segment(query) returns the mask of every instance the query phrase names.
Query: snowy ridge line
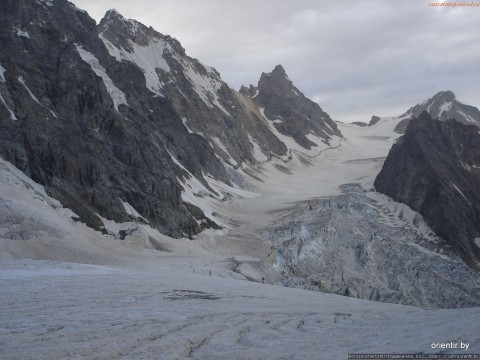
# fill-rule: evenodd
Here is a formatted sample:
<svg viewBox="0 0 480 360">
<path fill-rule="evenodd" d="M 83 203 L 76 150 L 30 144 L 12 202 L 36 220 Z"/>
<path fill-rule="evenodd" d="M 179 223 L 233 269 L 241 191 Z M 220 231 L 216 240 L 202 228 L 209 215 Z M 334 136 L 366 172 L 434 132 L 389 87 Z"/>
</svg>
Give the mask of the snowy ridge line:
<svg viewBox="0 0 480 360">
<path fill-rule="evenodd" d="M 119 89 L 115 86 L 112 80 L 108 75 L 104 67 L 100 65 L 99 60 L 91 53 L 84 49 L 81 45 L 75 44 L 77 51 L 84 62 L 88 64 L 97 76 L 101 77 L 108 92 L 114 104 L 115 109 L 118 111 L 119 105 L 123 104 L 128 106 L 125 94 Z"/>
<path fill-rule="evenodd" d="M 203 76 L 197 72 L 190 63 L 176 56 L 173 57 L 183 66 L 184 73 L 192 85 L 195 91 L 206 105 L 211 108 L 217 107 L 219 109 L 225 114 L 230 117 L 232 117 L 230 113 L 226 110 L 220 102 L 220 99 L 218 95 L 218 90 L 223 86 L 222 82 L 216 79 L 216 74 L 206 69 L 207 73 L 207 77 Z"/>
</svg>

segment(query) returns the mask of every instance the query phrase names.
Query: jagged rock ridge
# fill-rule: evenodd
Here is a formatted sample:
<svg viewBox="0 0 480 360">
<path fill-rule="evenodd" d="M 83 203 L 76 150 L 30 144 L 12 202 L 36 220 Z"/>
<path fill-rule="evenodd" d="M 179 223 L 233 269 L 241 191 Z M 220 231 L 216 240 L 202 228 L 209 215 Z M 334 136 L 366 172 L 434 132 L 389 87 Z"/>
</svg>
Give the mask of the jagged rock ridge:
<svg viewBox="0 0 480 360">
<path fill-rule="evenodd" d="M 307 149 L 311 149 L 311 147 L 317 145 L 307 136 L 311 134 L 315 136 L 321 138 L 324 143 L 329 144 L 329 140 L 334 136 L 342 136 L 336 125 L 329 115 L 322 110 L 318 104 L 305 97 L 302 92 L 295 87 L 287 75 L 284 68 L 278 64 L 271 73 L 262 73 L 257 87 L 252 85 L 248 88 L 244 86 L 240 90 L 241 93 L 248 96 L 263 109 L 266 117 L 274 122 L 273 125 L 280 133 L 292 137 L 300 145 Z"/>
<path fill-rule="evenodd" d="M 471 267 L 480 269 L 480 134 L 477 126 L 463 124 L 454 120 L 438 121 L 433 119 L 425 110 L 419 118 L 410 122 L 403 137 L 393 146 L 381 170 L 374 183 L 376 190 L 391 197 L 396 201 L 404 203 L 422 215 L 433 230 L 441 237 L 446 240 Z"/>
</svg>

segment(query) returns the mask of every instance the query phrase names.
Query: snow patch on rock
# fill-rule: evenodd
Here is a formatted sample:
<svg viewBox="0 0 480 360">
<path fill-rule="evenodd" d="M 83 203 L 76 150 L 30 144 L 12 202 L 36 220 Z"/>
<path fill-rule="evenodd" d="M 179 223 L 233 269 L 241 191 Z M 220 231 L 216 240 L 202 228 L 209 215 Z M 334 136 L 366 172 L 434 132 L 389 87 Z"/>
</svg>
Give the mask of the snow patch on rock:
<svg viewBox="0 0 480 360">
<path fill-rule="evenodd" d="M 6 108 L 10 115 L 10 119 L 16 121 L 17 119 L 15 114 L 8 106 L 5 100 L 1 94 L 0 95 L 0 100 L 2 103 Z"/>
<path fill-rule="evenodd" d="M 123 104 L 128 106 L 125 94 L 119 89 L 115 86 L 112 80 L 108 75 L 104 67 L 100 65 L 99 60 L 91 53 L 87 51 L 81 46 L 77 44 L 76 47 L 79 54 L 83 61 L 90 65 L 91 69 L 95 72 L 96 75 L 101 77 L 110 96 L 114 104 L 115 109 L 118 111 L 119 105 Z"/>
<path fill-rule="evenodd" d="M 146 85 L 148 89 L 157 95 L 163 96 L 162 92 L 163 84 L 160 79 L 157 71 L 170 72 L 170 68 L 164 56 L 165 51 L 174 51 L 166 41 L 156 38 L 150 41 L 148 45 L 144 46 L 139 45 L 130 40 L 129 41 L 133 51 L 129 51 L 123 48 L 119 48 L 114 45 L 101 34 L 99 36 L 102 41 L 103 41 L 109 52 L 113 56 L 119 61 L 125 60 L 135 64 L 145 73 Z"/>
<path fill-rule="evenodd" d="M 13 29 L 17 31 L 16 32 L 17 36 L 28 38 L 30 38 L 30 36 L 28 32 L 26 31 L 22 31 L 21 29 L 15 28 Z"/>
<path fill-rule="evenodd" d="M 0 81 L 4 83 L 5 83 L 6 80 L 5 79 L 4 72 L 5 74 L 6 70 L 0 63 Z"/>
<path fill-rule="evenodd" d="M 31 91 L 26 84 L 24 79 L 23 76 L 18 76 L 17 78 L 20 83 L 22 84 L 29 94 L 32 99 L 37 103 L 41 105 L 39 101 L 36 97 Z"/>
</svg>

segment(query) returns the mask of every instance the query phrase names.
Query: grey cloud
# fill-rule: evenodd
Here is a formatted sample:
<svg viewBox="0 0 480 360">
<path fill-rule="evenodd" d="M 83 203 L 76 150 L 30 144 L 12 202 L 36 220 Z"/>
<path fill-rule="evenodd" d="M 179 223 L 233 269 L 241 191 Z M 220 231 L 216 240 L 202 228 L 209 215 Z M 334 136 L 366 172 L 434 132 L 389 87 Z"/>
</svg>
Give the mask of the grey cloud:
<svg viewBox="0 0 480 360">
<path fill-rule="evenodd" d="M 294 83 L 308 96 L 319 102 L 323 109 L 340 121 L 368 120 L 372 114 L 388 116 L 397 115 L 441 90 L 452 89 L 461 101 L 478 107 L 480 90 L 479 80 L 480 38 L 480 8 L 434 8 L 426 6 L 429 1 L 349 0 L 339 2 L 311 0 L 246 0 L 242 1 L 224 0 L 146 0 L 133 2 L 129 0 L 75 0 L 76 5 L 86 10 L 98 21 L 108 9 L 114 7 L 126 17 L 134 18 L 180 40 L 190 55 L 209 65 L 214 66 L 231 85 L 238 88 L 243 84 L 256 83 L 261 73 L 271 71 L 276 64 L 283 64 Z"/>
</svg>

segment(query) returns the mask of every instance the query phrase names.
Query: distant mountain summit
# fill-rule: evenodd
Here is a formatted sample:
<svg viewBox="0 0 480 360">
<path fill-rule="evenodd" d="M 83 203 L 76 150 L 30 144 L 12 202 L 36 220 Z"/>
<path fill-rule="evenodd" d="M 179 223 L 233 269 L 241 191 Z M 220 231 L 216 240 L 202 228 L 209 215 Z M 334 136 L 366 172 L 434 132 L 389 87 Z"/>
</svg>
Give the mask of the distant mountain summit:
<svg viewBox="0 0 480 360">
<path fill-rule="evenodd" d="M 432 97 L 417 105 L 411 108 L 404 114 L 400 116 L 406 118 L 396 126 L 395 132 L 403 133 L 411 119 L 419 117 L 421 113 L 425 111 L 429 113 L 432 118 L 442 121 L 453 119 L 459 122 L 469 125 L 475 125 L 480 126 L 480 110 L 476 107 L 464 104 L 457 100 L 455 94 L 451 91 L 441 91 Z"/>
<path fill-rule="evenodd" d="M 333 136 L 342 136 L 335 123 L 326 112 L 323 111 L 318 104 L 305 97 L 303 93 L 295 87 L 287 75 L 285 70 L 281 65 L 277 65 L 271 73 L 262 73 L 257 87 L 250 85 L 250 87 L 243 86 L 240 90 L 241 93 L 252 98 L 255 103 L 263 110 L 265 115 L 269 120 L 273 121 L 273 125 L 281 134 L 293 137 L 296 142 L 306 149 L 310 149 L 317 144 L 308 138 L 309 134 L 320 138 L 322 142 L 328 144 Z"/>
</svg>

